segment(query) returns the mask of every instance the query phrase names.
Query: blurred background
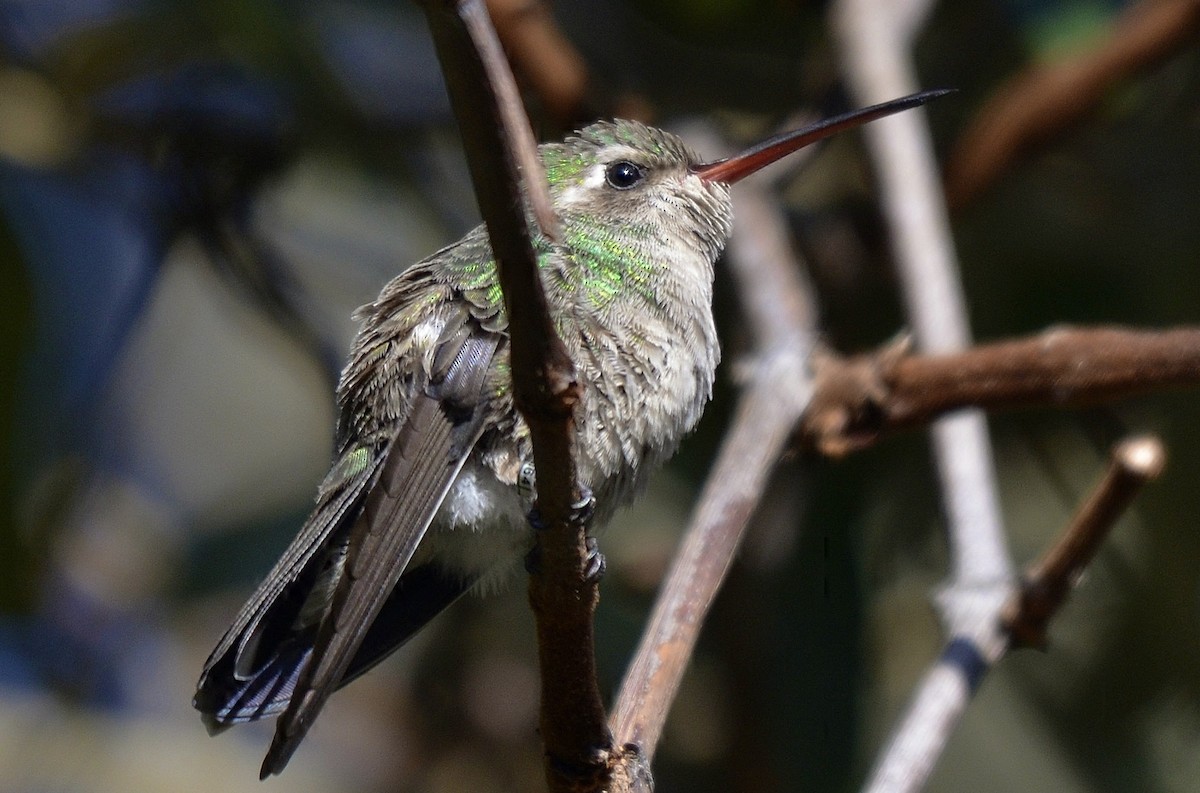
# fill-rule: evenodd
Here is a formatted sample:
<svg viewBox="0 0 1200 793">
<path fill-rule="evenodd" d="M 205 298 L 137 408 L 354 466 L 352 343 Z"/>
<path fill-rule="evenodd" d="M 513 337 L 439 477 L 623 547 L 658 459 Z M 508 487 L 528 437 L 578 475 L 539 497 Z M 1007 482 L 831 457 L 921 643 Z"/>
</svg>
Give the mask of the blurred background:
<svg viewBox="0 0 1200 793">
<path fill-rule="evenodd" d="M 306 515 L 331 451 L 334 381 L 355 327 L 349 315 L 400 270 L 470 229 L 478 217 L 422 14 L 415 4 L 336 0 L 10 0 L 0 3 L 0 791 L 253 791 L 272 724 L 251 725 L 209 739 L 189 701 L 206 654 Z M 921 85 L 961 89 L 928 109 L 947 180 L 973 328 L 981 341 L 1031 333 L 1059 323 L 1194 324 L 1200 316 L 1200 52 L 1195 3 L 1015 0 L 937 6 L 917 43 Z M 670 721 L 655 769 L 660 791 L 855 790 L 942 640 L 930 600 L 946 574 L 947 556 L 926 439 L 912 432 L 835 463 L 800 453 L 781 468 L 711 619 Z M 1011 551 L 1023 565 L 1047 546 L 1102 470 L 1110 445 L 1129 432 L 1161 432 L 1171 454 L 1167 471 L 1120 524 L 1052 630 L 1049 653 L 1017 652 L 989 677 L 930 783 L 930 791 L 1200 791 L 1200 405 L 1194 392 L 1157 395 L 1081 411 L 1034 410 L 992 418 Z M 597 116 L 632 115 L 672 128 L 701 119 L 742 144 L 811 114 L 848 109 L 824 5 L 772 0 L 573 0 L 545 5 L 559 29 L 521 4 L 497 3 L 497 23 L 518 64 L 538 131 L 547 139 Z M 334 697 L 276 789 L 363 791 L 542 791 L 533 629 L 521 588 L 501 596 L 460 602 L 393 658 Z M 847 134 L 774 181 L 819 292 L 827 343 L 845 353 L 873 349 L 904 328 L 862 144 Z M 726 363 L 715 403 L 675 460 L 601 539 L 609 561 L 597 626 L 604 690 L 616 688 L 736 396 L 728 374 L 743 345 L 732 282 L 718 276 Z"/>
</svg>

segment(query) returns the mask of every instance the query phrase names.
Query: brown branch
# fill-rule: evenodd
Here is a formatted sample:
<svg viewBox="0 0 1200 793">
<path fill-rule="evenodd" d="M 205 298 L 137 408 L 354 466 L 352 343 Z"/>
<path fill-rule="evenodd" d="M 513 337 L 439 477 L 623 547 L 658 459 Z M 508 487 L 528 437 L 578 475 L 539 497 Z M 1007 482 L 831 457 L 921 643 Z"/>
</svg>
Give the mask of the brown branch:
<svg viewBox="0 0 1200 793">
<path fill-rule="evenodd" d="M 1081 573 L 1108 532 L 1146 482 L 1158 476 L 1164 465 L 1165 453 L 1156 437 L 1129 438 L 1115 448 L 1110 468 L 1056 544 L 1030 570 L 1021 589 L 1006 588 L 1011 592 L 997 610 L 986 601 L 971 609 L 961 631 L 951 636 L 939 659 L 924 678 L 906 714 L 864 788 L 867 793 L 913 793 L 922 789 L 937 759 L 971 699 L 990 669 L 1012 649 L 1024 646 L 1043 646 L 1047 622 L 1057 613 Z"/>
<path fill-rule="evenodd" d="M 586 99 L 589 83 L 588 71 L 583 58 L 558 27 L 547 3 L 542 0 L 486 0 L 500 40 L 520 73 L 549 113 L 560 126 L 566 126 L 578 120 Z"/>
<path fill-rule="evenodd" d="M 634 751 L 643 771 L 653 758 L 665 721 L 705 618 L 726 575 L 769 478 L 803 409 L 812 385 L 806 357 L 814 331 L 815 313 L 779 209 L 752 181 L 746 183 L 736 199 L 735 233 L 726 258 L 735 272 L 747 316 L 760 318 L 750 323 L 760 354 L 751 360 L 752 371 L 732 423 L 691 520 L 682 545 L 661 588 L 647 628 L 619 692 L 610 723 L 616 744 Z M 614 791 L 649 789 L 644 774 L 636 787 L 613 787 Z"/>
<path fill-rule="evenodd" d="M 1165 465 L 1165 452 L 1158 438 L 1147 436 L 1125 440 L 1114 449 L 1108 471 L 1057 542 L 1026 574 L 1017 595 L 1005 606 L 1001 619 L 1013 647 L 1045 648 L 1047 624 L 1065 602 L 1084 569 L 1117 520 L 1121 517 L 1145 484 L 1159 476 Z"/>
<path fill-rule="evenodd" d="M 1200 26 L 1200 3 L 1195 0 L 1141 0 L 1123 14 L 1103 43 L 1092 51 L 1053 63 L 1032 66 L 1000 88 L 982 108 L 957 143 L 949 160 L 945 182 L 947 202 L 956 211 L 970 203 L 1018 160 L 1028 156 L 1042 144 L 1094 111 L 1113 84 L 1152 67 L 1195 42 Z"/>
<path fill-rule="evenodd" d="M 558 226 L 534 141 L 511 74 L 482 0 L 427 0 L 424 4 L 464 142 L 473 182 L 496 258 L 507 311 L 515 400 L 530 429 L 537 479 L 538 505 L 547 530 L 538 532 L 540 571 L 530 577 L 529 597 L 537 622 L 542 688 L 541 732 L 545 748 L 547 780 L 552 791 L 599 790 L 607 774 L 607 752 L 610 742 L 595 673 L 593 615 L 598 596 L 595 583 L 585 576 L 585 529 L 569 522 L 570 507 L 580 497 L 572 448 L 575 406 L 581 396 L 571 359 L 554 329 L 538 272 L 535 238 L 557 238 Z"/>
<path fill-rule="evenodd" d="M 652 760 L 667 714 L 690 658 L 703 622 L 731 564 L 747 524 L 791 432 L 801 407 L 780 396 L 795 386 L 799 373 L 786 367 L 765 366 L 757 370 L 754 383 L 743 394 L 732 426 L 708 479 L 682 545 L 663 584 L 648 625 L 614 707 L 611 721 L 615 744 L 637 746 L 645 763 Z"/>
<path fill-rule="evenodd" d="M 845 359 L 829 355 L 817 361 L 817 391 L 798 431 L 803 439 L 823 452 L 835 456 L 869 445 L 885 432 L 926 423 L 938 415 L 967 406 L 997 409 L 1038 405 L 1076 405 L 1148 392 L 1169 386 L 1200 383 L 1200 329 L 1190 328 L 1156 331 L 1109 328 L 1081 329 L 1061 328 L 1023 339 L 978 346 L 962 353 L 933 356 L 910 355 L 906 347 L 893 345 L 871 355 Z"/>
</svg>

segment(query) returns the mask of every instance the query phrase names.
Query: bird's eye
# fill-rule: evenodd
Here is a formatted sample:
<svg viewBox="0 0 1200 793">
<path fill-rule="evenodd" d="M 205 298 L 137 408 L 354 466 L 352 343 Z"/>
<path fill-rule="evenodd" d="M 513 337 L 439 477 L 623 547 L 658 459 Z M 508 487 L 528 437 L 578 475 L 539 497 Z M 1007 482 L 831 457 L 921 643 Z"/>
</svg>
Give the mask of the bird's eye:
<svg viewBox="0 0 1200 793">
<path fill-rule="evenodd" d="M 621 161 L 609 165 L 605 174 L 607 183 L 614 188 L 620 190 L 630 189 L 643 180 L 644 172 L 640 167 L 627 161 Z"/>
</svg>

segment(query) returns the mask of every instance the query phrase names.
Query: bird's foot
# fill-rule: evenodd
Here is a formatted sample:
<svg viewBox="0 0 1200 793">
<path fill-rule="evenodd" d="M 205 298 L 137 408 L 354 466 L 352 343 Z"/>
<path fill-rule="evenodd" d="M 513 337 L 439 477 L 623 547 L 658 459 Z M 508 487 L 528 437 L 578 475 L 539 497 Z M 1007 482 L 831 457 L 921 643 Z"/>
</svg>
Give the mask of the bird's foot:
<svg viewBox="0 0 1200 793">
<path fill-rule="evenodd" d="M 581 486 L 581 498 L 570 506 L 568 521 L 577 526 L 587 526 L 595 515 L 596 498 L 590 489 L 585 486 Z"/>
<path fill-rule="evenodd" d="M 586 556 L 584 563 L 584 580 L 589 583 L 596 583 L 603 578 L 606 571 L 607 564 L 605 556 L 599 549 L 597 541 L 594 537 L 589 536 L 585 538 Z M 539 574 L 541 570 L 542 553 L 540 544 L 536 544 L 524 557 L 524 566 L 527 573 L 532 574 Z"/>
<path fill-rule="evenodd" d="M 597 541 L 594 537 L 589 536 L 585 539 L 587 554 L 584 569 L 585 580 L 589 583 L 597 583 L 605 575 L 607 562 L 604 554 L 600 552 Z"/>
<path fill-rule="evenodd" d="M 594 517 L 596 500 L 590 489 L 583 487 L 580 499 L 570 505 L 567 521 L 577 527 L 586 527 Z M 584 565 L 585 579 L 589 582 L 595 582 L 602 578 L 606 569 L 606 559 L 599 550 L 596 538 L 589 536 L 585 540 L 587 554 Z M 526 571 L 532 574 L 540 572 L 541 566 L 541 547 L 539 542 L 525 557 L 524 564 Z M 534 529 L 540 532 L 547 528 L 536 502 L 527 515 L 527 520 Z"/>
<path fill-rule="evenodd" d="M 596 500 L 591 490 L 585 486 L 581 486 L 581 496 L 579 500 L 570 505 L 567 518 L 568 522 L 577 527 L 588 525 L 595 514 Z M 536 501 L 525 517 L 531 526 L 538 531 L 542 531 L 547 527 Z"/>
</svg>

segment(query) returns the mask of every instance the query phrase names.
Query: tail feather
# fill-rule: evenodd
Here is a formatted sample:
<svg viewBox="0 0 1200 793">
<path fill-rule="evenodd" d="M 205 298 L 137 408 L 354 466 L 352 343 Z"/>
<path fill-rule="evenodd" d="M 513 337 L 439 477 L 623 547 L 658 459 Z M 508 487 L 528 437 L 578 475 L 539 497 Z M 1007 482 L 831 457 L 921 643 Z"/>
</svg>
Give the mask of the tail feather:
<svg viewBox="0 0 1200 793">
<path fill-rule="evenodd" d="M 315 626 L 305 641 L 303 636 L 296 636 L 281 644 L 272 657 L 248 678 L 236 677 L 231 670 L 215 666 L 209 675 L 208 683 L 197 691 L 193 704 L 201 713 L 205 724 L 211 735 L 233 725 L 280 714 L 289 702 L 300 672 L 311 654 Z"/>
<path fill-rule="evenodd" d="M 232 725 L 277 715 L 286 709 L 301 673 L 311 655 L 316 625 L 286 635 L 273 649 L 261 648 L 259 657 L 264 659 L 249 677 L 235 675 L 233 653 L 213 664 L 193 701 L 210 733 L 215 734 Z M 475 580 L 447 573 L 433 563 L 404 572 L 367 633 L 337 688 L 344 686 L 373 667 L 401 646 L 419 630 L 472 586 Z"/>
</svg>

